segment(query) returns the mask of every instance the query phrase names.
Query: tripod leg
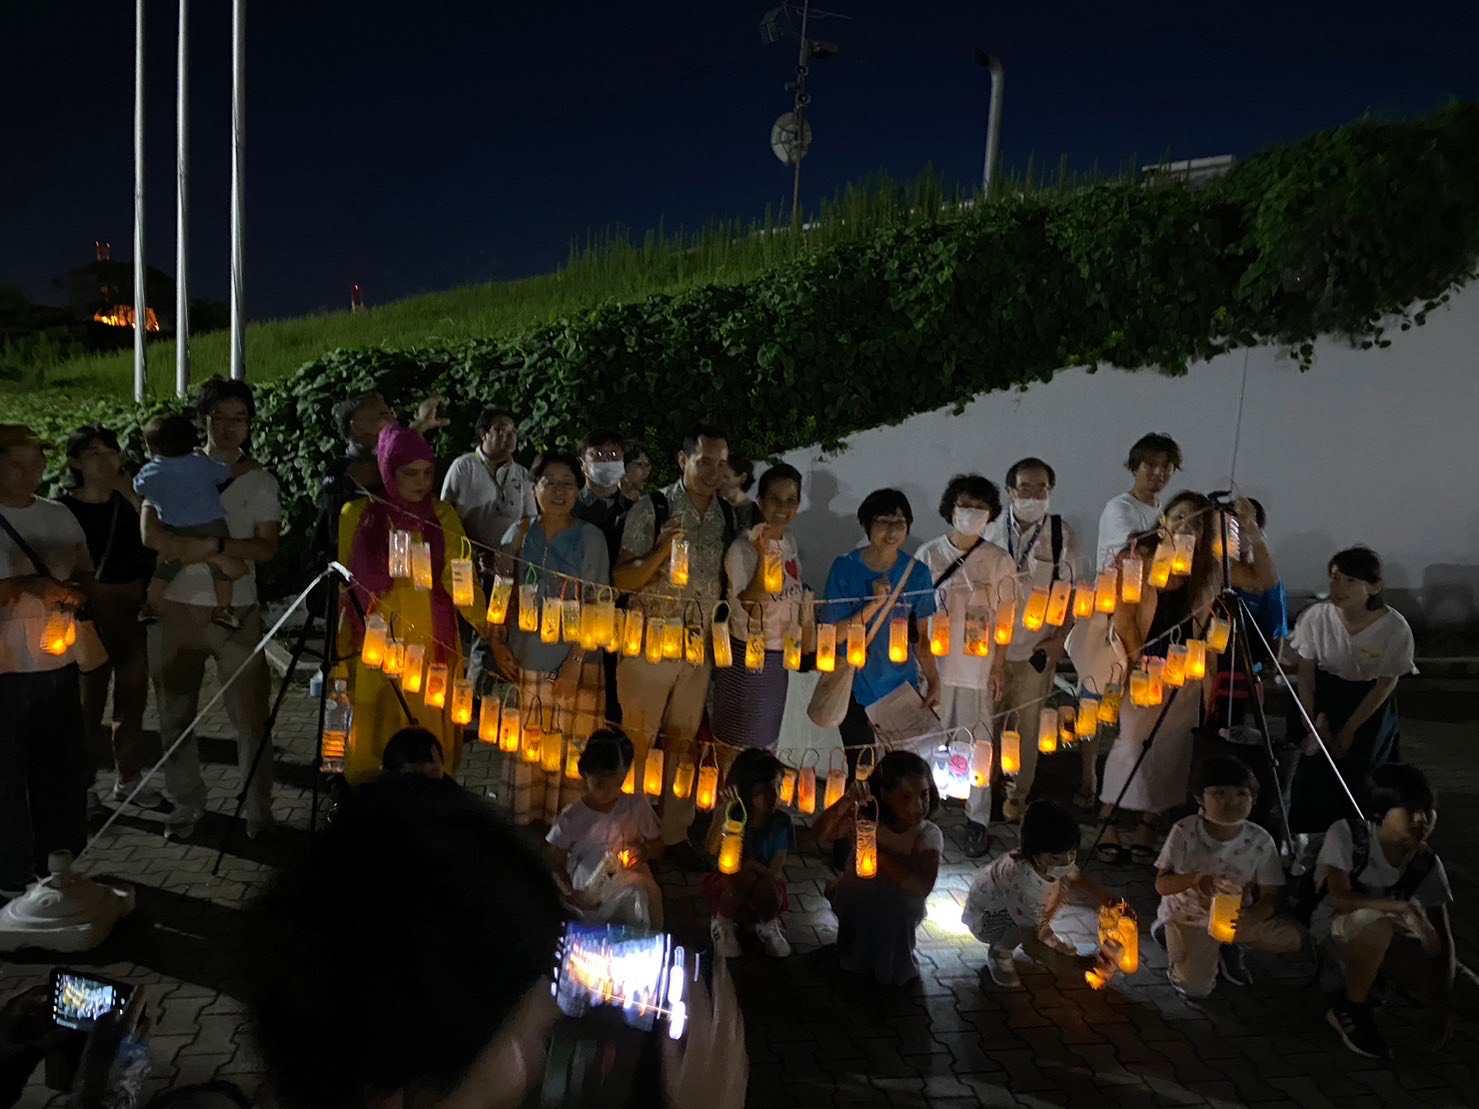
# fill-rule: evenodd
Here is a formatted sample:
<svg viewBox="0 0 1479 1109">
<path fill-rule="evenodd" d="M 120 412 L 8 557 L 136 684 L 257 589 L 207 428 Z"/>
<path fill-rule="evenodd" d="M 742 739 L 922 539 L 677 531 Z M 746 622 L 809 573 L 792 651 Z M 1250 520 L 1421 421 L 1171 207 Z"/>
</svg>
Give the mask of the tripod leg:
<svg viewBox="0 0 1479 1109">
<path fill-rule="evenodd" d="M 1172 704 L 1183 689 L 1173 687 L 1171 694 L 1164 702 L 1160 713 L 1150 731 L 1141 745 L 1141 750 L 1109 812 L 1102 817 L 1096 838 L 1089 848 L 1087 854 L 1091 856 L 1099 846 L 1118 812 L 1131 783 L 1141 767 L 1166 719 Z"/>
<path fill-rule="evenodd" d="M 337 574 L 332 574 L 326 581 L 326 595 L 324 621 L 323 670 L 318 709 L 318 728 L 312 765 L 313 777 L 309 828 L 310 846 L 316 830 L 322 773 L 322 755 L 321 742 L 327 710 L 328 692 L 334 666 L 340 661 L 337 656 L 337 641 L 340 580 Z"/>
<path fill-rule="evenodd" d="M 1256 723 L 1263 738 L 1263 753 L 1268 765 L 1268 776 L 1276 796 L 1281 843 L 1293 843 L 1287 804 L 1283 793 L 1278 758 L 1274 749 L 1264 702 L 1260 694 L 1262 682 L 1255 672 L 1251 644 L 1252 616 L 1242 598 L 1234 596 L 1234 608 L 1235 626 L 1239 639 L 1238 663 L 1248 684 L 1250 698 Z"/>
</svg>

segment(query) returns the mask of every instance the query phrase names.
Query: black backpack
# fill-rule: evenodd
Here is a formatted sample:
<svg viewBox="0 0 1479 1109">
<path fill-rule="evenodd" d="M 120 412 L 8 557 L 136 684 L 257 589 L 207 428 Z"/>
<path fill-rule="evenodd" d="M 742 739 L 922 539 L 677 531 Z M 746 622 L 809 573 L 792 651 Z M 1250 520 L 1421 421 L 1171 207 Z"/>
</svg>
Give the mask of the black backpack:
<svg viewBox="0 0 1479 1109">
<path fill-rule="evenodd" d="M 1298 860 L 1304 865 L 1303 873 L 1291 879 L 1286 888 L 1286 908 L 1296 918 L 1307 926 L 1327 891 L 1325 883 L 1317 883 L 1315 877 L 1317 860 L 1327 833 L 1310 836 Z M 1416 892 L 1436 866 L 1437 856 L 1431 847 L 1425 844 L 1404 870 L 1395 884 L 1385 890 L 1369 891 L 1394 900 L 1408 901 Z M 1351 834 L 1353 847 L 1353 860 L 1350 875 L 1353 886 L 1360 888 L 1357 877 L 1365 868 L 1370 858 L 1371 845 L 1370 828 L 1365 820 L 1347 817 L 1345 822 Z"/>
</svg>

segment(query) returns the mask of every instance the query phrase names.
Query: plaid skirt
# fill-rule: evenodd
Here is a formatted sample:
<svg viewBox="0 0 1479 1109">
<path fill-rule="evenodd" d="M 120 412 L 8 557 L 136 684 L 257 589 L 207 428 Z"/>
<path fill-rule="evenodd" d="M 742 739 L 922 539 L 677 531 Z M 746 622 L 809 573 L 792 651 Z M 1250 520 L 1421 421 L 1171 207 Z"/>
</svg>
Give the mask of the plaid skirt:
<svg viewBox="0 0 1479 1109">
<path fill-rule="evenodd" d="M 568 744 L 583 745 L 592 732 L 605 725 L 605 674 L 600 652 L 593 652 L 582 668 L 579 684 L 569 702 L 556 702 L 554 676 L 524 669 L 519 685 L 520 705 L 527 711 L 537 697 L 541 705 L 544 726 L 549 729 L 552 707 L 557 711 L 559 728 Z M 568 746 L 561 759 L 561 771 L 545 772 L 538 763 L 527 762 L 517 753 L 501 753 L 498 757 L 502 760 L 500 801 L 510 820 L 520 827 L 539 820 L 552 824 L 563 808 L 579 799 L 583 792 L 583 782 L 563 776 Z"/>
</svg>

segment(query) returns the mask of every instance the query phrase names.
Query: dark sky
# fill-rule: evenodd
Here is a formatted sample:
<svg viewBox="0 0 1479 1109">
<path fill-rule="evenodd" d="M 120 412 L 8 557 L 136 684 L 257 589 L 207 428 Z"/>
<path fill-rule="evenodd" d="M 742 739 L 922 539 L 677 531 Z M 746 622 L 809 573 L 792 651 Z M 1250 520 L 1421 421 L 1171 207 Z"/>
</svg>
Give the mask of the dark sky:
<svg viewBox="0 0 1479 1109">
<path fill-rule="evenodd" d="M 564 259 L 570 238 L 613 222 L 639 228 L 755 214 L 789 197 L 789 173 L 768 150 L 769 123 L 789 106 L 793 45 L 762 46 L 757 20 L 776 0 L 453 2 L 398 3 L 250 0 L 246 289 L 253 319 L 343 306 L 356 280 L 375 303 L 425 290 L 547 271 Z M 980 174 L 989 78 L 971 54 L 981 45 L 1006 60 L 1003 158 L 1019 168 L 1033 152 L 1040 164 L 1114 168 L 1134 159 L 1246 153 L 1360 116 L 1411 117 L 1455 97 L 1479 98 L 1478 5 L 1448 0 L 1179 4 L 822 1 L 855 19 L 817 24 L 815 36 L 837 40 L 842 52 L 813 66 L 815 145 L 802 174 L 807 199 L 881 167 L 908 178 L 929 161 L 948 178 L 971 181 Z M 10 6 L 0 38 L 5 147 L 0 178 L 0 284 L 19 285 L 40 301 L 60 301 L 49 280 L 90 258 L 92 239 L 112 239 L 115 259 L 132 257 L 132 2 L 51 0 Z M 229 0 L 194 0 L 192 259 L 196 295 L 225 300 L 229 171 Z M 149 0 L 149 256 L 174 272 L 174 0 Z"/>
</svg>

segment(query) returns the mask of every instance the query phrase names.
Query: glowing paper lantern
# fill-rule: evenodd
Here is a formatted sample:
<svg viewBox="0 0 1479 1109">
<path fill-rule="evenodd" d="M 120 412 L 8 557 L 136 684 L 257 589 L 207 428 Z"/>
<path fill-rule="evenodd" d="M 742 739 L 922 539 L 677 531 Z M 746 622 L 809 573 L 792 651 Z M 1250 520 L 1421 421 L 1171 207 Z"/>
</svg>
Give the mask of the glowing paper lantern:
<svg viewBox="0 0 1479 1109">
<path fill-rule="evenodd" d="M 700 760 L 695 795 L 695 805 L 699 810 L 710 811 L 714 808 L 718 798 L 719 776 L 713 745 L 706 745 Z"/>
<path fill-rule="evenodd" d="M 1228 944 L 1235 942 L 1239 918 L 1242 906 L 1243 894 L 1242 888 L 1229 880 L 1219 877 L 1215 882 L 1209 913 L 1208 934 L 1219 943 Z"/>
<path fill-rule="evenodd" d="M 581 777 L 579 766 L 580 757 L 583 752 L 583 745 L 576 742 L 573 736 L 566 743 L 564 770 L 565 777 L 570 780 L 577 780 Z"/>
<path fill-rule="evenodd" d="M 688 664 L 696 667 L 703 666 L 706 660 L 706 644 L 703 626 L 699 623 L 686 625 L 685 630 L 685 659 Z"/>
<path fill-rule="evenodd" d="M 368 617 L 365 622 L 365 631 L 360 657 L 363 665 L 371 669 L 380 669 L 383 665 L 387 646 L 388 626 L 384 618 L 376 614 Z M 65 652 L 65 645 L 62 641 L 65 631 L 65 626 L 59 623 L 57 640 L 61 645 L 61 650 L 52 651 L 48 648 L 48 653 L 59 654 Z M 61 620 L 65 618 L 64 614 L 53 613 L 48 618 L 48 630 L 50 632 L 53 620 Z"/>
<path fill-rule="evenodd" d="M 1097 579 L 1094 604 L 1096 613 L 1112 614 L 1116 607 L 1118 573 L 1115 567 L 1109 567 L 1100 572 Z"/>
<path fill-rule="evenodd" d="M 473 683 L 465 678 L 458 678 L 453 680 L 450 714 L 452 723 L 465 726 L 470 723 L 472 719 L 474 694 Z"/>
<path fill-rule="evenodd" d="M 388 573 L 394 579 L 402 579 L 411 577 L 411 536 L 408 530 L 395 529 L 390 532 L 388 544 Z"/>
<path fill-rule="evenodd" d="M 1138 556 L 1128 555 L 1120 563 L 1121 575 L 1120 585 L 1121 591 L 1120 600 L 1126 604 L 1138 604 L 1141 598 L 1144 567 L 1142 560 Z"/>
<path fill-rule="evenodd" d="M 890 661 L 897 664 L 905 662 L 909 656 L 908 629 L 908 616 L 898 614 L 896 609 L 896 614 L 891 617 L 889 623 L 888 656 Z"/>
<path fill-rule="evenodd" d="M 1074 586 L 1073 601 L 1073 613 L 1075 618 L 1082 619 L 1090 617 L 1094 614 L 1096 590 L 1094 584 L 1087 582 L 1080 582 Z"/>
<path fill-rule="evenodd" d="M 480 742 L 492 744 L 496 743 L 498 739 L 498 723 L 499 719 L 498 704 L 496 700 L 490 696 L 485 696 L 480 703 L 477 735 Z"/>
<path fill-rule="evenodd" d="M 1152 657 L 1147 662 L 1146 666 L 1148 678 L 1147 705 L 1156 706 L 1164 702 L 1164 679 L 1165 659 L 1160 657 Z"/>
<path fill-rule="evenodd" d="M 819 672 L 828 673 L 835 671 L 836 661 L 836 626 L 832 624 L 819 624 L 817 630 L 816 661 L 816 667 Z"/>
<path fill-rule="evenodd" d="M 539 638 L 542 643 L 551 644 L 559 642 L 563 611 L 562 604 L 555 598 L 546 597 L 543 601 L 540 616 Z"/>
<path fill-rule="evenodd" d="M 552 713 L 551 727 L 544 735 L 541 748 L 541 770 L 548 774 L 559 774 L 561 770 L 565 739 L 563 733 L 555 723 Z"/>
<path fill-rule="evenodd" d="M 1011 729 L 1004 729 L 1001 734 L 1001 770 L 1004 775 L 1014 775 L 1021 770 L 1021 737 L 1018 731 Z"/>
<path fill-rule="evenodd" d="M 538 588 L 537 584 L 527 582 L 519 587 L 518 628 L 525 633 L 534 632 L 540 628 L 540 618 Z"/>
<path fill-rule="evenodd" d="M 561 641 L 568 643 L 580 643 L 583 633 L 583 612 L 578 587 L 574 596 L 562 596 L 560 605 Z"/>
<path fill-rule="evenodd" d="M 845 754 L 839 749 L 834 749 L 825 786 L 823 808 L 826 809 L 840 801 L 846 790 L 846 781 L 847 775 Z M 837 765 L 840 757 L 841 765 Z"/>
<path fill-rule="evenodd" d="M 400 681 L 402 690 L 407 693 L 413 694 L 420 693 L 423 688 L 423 674 L 425 647 L 421 644 L 406 644 L 405 654 Z"/>
<path fill-rule="evenodd" d="M 431 550 L 429 542 L 413 542 L 411 546 L 411 557 L 412 577 L 415 588 L 419 590 L 430 590 L 433 585 L 433 572 L 431 558 Z"/>
<path fill-rule="evenodd" d="M 1207 648 L 1214 652 L 1222 652 L 1226 650 L 1230 638 L 1231 626 L 1227 620 L 1215 616 L 1209 622 L 1206 635 Z"/>
<path fill-rule="evenodd" d="M 1123 687 L 1117 683 L 1111 682 L 1106 684 L 1105 690 L 1099 705 L 1098 718 L 1100 723 L 1108 726 L 1112 726 L 1118 723 L 1124 692 Z"/>
<path fill-rule="evenodd" d="M 526 709 L 524 716 L 520 746 L 520 756 L 525 763 L 541 763 L 543 756 L 543 749 L 545 737 L 541 700 L 536 696 L 531 706 Z"/>
<path fill-rule="evenodd" d="M 635 795 L 636 791 L 636 771 L 635 762 L 629 766 L 621 787 L 621 791 L 624 795 L 631 796 Z"/>
<path fill-rule="evenodd" d="M 452 597 L 454 606 L 462 609 L 473 605 L 475 596 L 473 564 L 470 558 L 461 557 L 450 560 L 450 565 L 452 580 Z"/>
<path fill-rule="evenodd" d="M 513 579 L 501 574 L 495 574 L 492 583 L 486 615 L 487 622 L 494 625 L 503 625 L 506 621 L 513 588 Z"/>
<path fill-rule="evenodd" d="M 689 580 L 690 545 L 684 533 L 680 531 L 675 534 L 670 551 L 669 580 L 674 587 L 681 588 L 687 585 Z"/>
<path fill-rule="evenodd" d="M 664 752 L 660 749 L 653 747 L 647 753 L 644 767 L 643 784 L 643 793 L 651 797 L 661 797 L 664 787 Z"/>
<path fill-rule="evenodd" d="M 499 750 L 507 754 L 517 754 L 520 749 L 522 734 L 522 720 L 519 710 L 512 702 L 516 699 L 517 687 L 510 687 L 505 695 L 500 716 Z"/>
<path fill-rule="evenodd" d="M 664 621 L 662 639 L 662 659 L 667 660 L 681 659 L 684 654 L 684 626 L 681 617 L 673 616 Z"/>
<path fill-rule="evenodd" d="M 1050 601 L 1050 592 L 1046 586 L 1038 586 L 1033 588 L 1024 610 L 1023 617 L 1023 625 L 1026 629 L 1034 631 L 1040 630 L 1045 623 Z"/>
<path fill-rule="evenodd" d="M 816 804 L 816 773 L 813 767 L 802 767 L 799 771 L 797 789 L 797 809 L 804 814 L 811 814 L 815 812 Z"/>
<path fill-rule="evenodd" d="M 1058 713 L 1056 709 L 1045 708 L 1040 711 L 1040 718 L 1038 738 L 1038 751 L 1043 754 L 1052 754 L 1057 751 L 1059 738 Z"/>
<path fill-rule="evenodd" d="M 950 646 L 951 627 L 949 614 L 947 609 L 941 608 L 930 616 L 928 625 L 929 633 L 929 647 L 931 655 L 939 657 L 948 655 Z"/>
<path fill-rule="evenodd" d="M 1179 533 L 1174 536 L 1171 569 L 1172 575 L 1188 575 L 1191 571 L 1195 547 L 1195 536 L 1190 533 Z"/>
<path fill-rule="evenodd" d="M 856 669 L 860 668 L 866 663 L 866 631 L 862 621 L 855 616 L 848 624 L 846 642 L 846 657 L 848 664 Z"/>
<path fill-rule="evenodd" d="M 382 671 L 388 677 L 398 678 L 404 669 L 405 659 L 405 644 L 399 640 L 392 637 L 387 640 Z"/>
<path fill-rule="evenodd" d="M 1062 626 L 1066 621 L 1072 596 L 1072 585 L 1066 580 L 1060 580 L 1053 583 L 1051 588 L 1049 602 L 1046 615 L 1046 622 L 1049 626 L 1058 627 Z"/>
<path fill-rule="evenodd" d="M 795 799 L 798 774 L 795 769 L 787 767 L 782 770 L 778 796 L 779 804 L 788 807 L 793 806 Z"/>
<path fill-rule="evenodd" d="M 695 765 L 689 757 L 685 756 L 678 761 L 674 774 L 673 795 L 676 799 L 683 800 L 690 796 L 693 788 L 695 776 Z"/>
<path fill-rule="evenodd" d="M 766 592 L 773 595 L 780 594 L 784 588 L 784 575 L 783 554 L 781 544 L 775 541 L 770 541 L 765 544 L 763 556 L 763 587 Z"/>
<path fill-rule="evenodd" d="M 622 655 L 626 657 L 637 657 L 641 654 L 644 628 L 644 618 L 640 609 L 632 608 L 625 611 L 621 650 Z"/>
<path fill-rule="evenodd" d="M 990 740 L 980 739 L 975 741 L 973 745 L 971 771 L 971 787 L 977 789 L 985 789 L 990 788 L 993 757 L 993 746 Z"/>
<path fill-rule="evenodd" d="M 799 671 L 801 663 L 802 651 L 801 647 L 802 633 L 801 624 L 793 622 L 788 629 L 783 646 L 783 668 L 790 671 Z"/>
<path fill-rule="evenodd" d="M 1099 721 L 1099 713 L 1102 703 L 1101 697 L 1085 692 L 1080 695 L 1075 723 L 1075 734 L 1078 739 L 1092 739 L 1096 734 Z"/>
<path fill-rule="evenodd" d="M 745 661 L 746 669 L 752 672 L 762 672 L 765 664 L 765 642 L 762 628 L 758 632 L 752 620 L 746 643 Z"/>
<path fill-rule="evenodd" d="M 1192 639 L 1187 642 L 1186 676 L 1188 680 L 1200 680 L 1206 676 L 1206 663 L 1207 645 L 1204 640 Z"/>
<path fill-rule="evenodd" d="M 997 606 L 994 631 L 994 640 L 997 645 L 1002 646 L 1008 645 L 1012 640 L 1016 619 L 1016 602 L 1014 598 L 1001 600 Z"/>
<path fill-rule="evenodd" d="M 1174 544 L 1163 539 L 1158 545 L 1154 554 L 1150 574 L 1151 584 L 1158 589 L 1166 588 L 1171 575 L 1174 558 Z"/>
<path fill-rule="evenodd" d="M 1149 697 L 1150 678 L 1148 674 L 1143 670 L 1138 669 L 1131 673 L 1129 680 L 1129 695 L 1132 706 L 1144 707 L 1150 704 Z"/>
<path fill-rule="evenodd" d="M 730 875 L 738 873 L 741 866 L 746 817 L 745 808 L 739 800 L 735 800 L 727 808 L 723 825 L 721 830 L 717 866 L 720 873 Z"/>
<path fill-rule="evenodd" d="M 666 621 L 654 616 L 646 620 L 646 636 L 645 657 L 648 662 L 655 664 L 661 662 L 663 658 L 663 645 L 666 629 Z"/>
<path fill-rule="evenodd" d="M 967 605 L 963 630 L 963 653 L 971 657 L 987 657 L 991 651 L 992 634 L 991 622 L 984 605 Z"/>
<path fill-rule="evenodd" d="M 714 607 L 711 617 L 711 629 L 714 664 L 716 668 L 727 668 L 733 665 L 733 650 L 728 617 L 730 608 L 723 602 L 719 602 Z"/>
<path fill-rule="evenodd" d="M 878 855 L 877 834 L 878 826 L 876 801 L 870 799 L 865 805 L 860 806 L 854 820 L 854 836 L 855 842 L 854 869 L 859 878 L 870 879 L 876 876 L 878 868 Z"/>
<path fill-rule="evenodd" d="M 947 799 L 967 800 L 971 790 L 971 770 L 974 753 L 972 740 L 964 734 L 960 734 L 946 745 L 946 782 L 943 794 Z"/>
<path fill-rule="evenodd" d="M 1175 642 L 1168 647 L 1163 670 L 1163 680 L 1167 686 L 1180 687 L 1185 684 L 1188 658 L 1189 654 L 1187 646 Z"/>
<path fill-rule="evenodd" d="M 425 703 L 428 708 L 441 709 L 446 705 L 448 689 L 448 669 L 446 663 L 432 663 L 427 667 L 425 693 Z"/>
</svg>

